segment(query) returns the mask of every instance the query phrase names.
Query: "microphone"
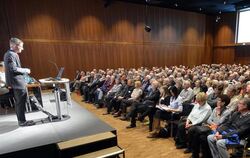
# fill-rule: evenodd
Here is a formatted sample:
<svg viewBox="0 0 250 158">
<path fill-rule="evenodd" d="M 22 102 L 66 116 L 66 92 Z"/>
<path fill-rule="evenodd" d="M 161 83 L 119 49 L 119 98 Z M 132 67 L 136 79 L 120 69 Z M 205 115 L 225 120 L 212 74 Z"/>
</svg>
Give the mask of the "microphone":
<svg viewBox="0 0 250 158">
<path fill-rule="evenodd" d="M 51 63 L 56 67 L 57 71 L 58 73 L 59 71 L 59 69 L 56 63 L 50 60 L 47 61 Z"/>
</svg>

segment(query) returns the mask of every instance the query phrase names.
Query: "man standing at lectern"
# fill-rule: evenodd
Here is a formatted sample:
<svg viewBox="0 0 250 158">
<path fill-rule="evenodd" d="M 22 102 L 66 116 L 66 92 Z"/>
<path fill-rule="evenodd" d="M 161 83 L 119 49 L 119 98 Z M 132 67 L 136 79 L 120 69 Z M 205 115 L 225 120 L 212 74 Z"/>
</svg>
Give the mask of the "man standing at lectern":
<svg viewBox="0 0 250 158">
<path fill-rule="evenodd" d="M 18 123 L 19 126 L 30 126 L 36 124 L 32 121 L 26 121 L 25 114 L 25 107 L 27 99 L 26 83 L 25 82 L 24 75 L 30 73 L 30 69 L 26 68 L 21 68 L 21 65 L 18 53 L 19 54 L 22 52 L 23 48 L 23 41 L 17 38 L 11 38 L 9 42 L 10 46 L 10 50 L 7 51 L 4 56 L 5 73 L 6 77 L 6 83 L 7 87 L 13 89 L 15 101 L 15 110 L 17 115 Z"/>
</svg>

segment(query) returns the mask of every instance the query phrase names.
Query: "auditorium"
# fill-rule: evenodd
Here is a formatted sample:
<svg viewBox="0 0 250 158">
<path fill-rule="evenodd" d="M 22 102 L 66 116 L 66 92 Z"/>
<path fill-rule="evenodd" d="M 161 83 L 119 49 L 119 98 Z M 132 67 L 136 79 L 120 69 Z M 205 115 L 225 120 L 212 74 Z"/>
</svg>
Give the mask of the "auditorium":
<svg viewBox="0 0 250 158">
<path fill-rule="evenodd" d="M 0 0 L 0 158 L 146 158 L 246 158 L 250 156 L 250 0 L 245 0 Z"/>
</svg>

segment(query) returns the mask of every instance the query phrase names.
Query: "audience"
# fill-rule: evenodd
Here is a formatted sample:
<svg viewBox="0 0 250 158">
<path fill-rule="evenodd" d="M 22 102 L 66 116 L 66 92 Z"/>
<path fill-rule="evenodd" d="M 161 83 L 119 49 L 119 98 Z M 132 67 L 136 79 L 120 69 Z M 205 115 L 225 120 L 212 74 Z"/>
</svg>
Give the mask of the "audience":
<svg viewBox="0 0 250 158">
<path fill-rule="evenodd" d="M 148 115 L 149 121 L 149 128 L 150 132 L 148 138 L 154 138 L 159 136 L 160 126 L 162 120 L 170 120 L 176 115 L 179 122 L 175 140 L 177 148 L 186 148 L 185 153 L 192 152 L 192 157 L 199 157 L 200 145 L 202 148 L 202 157 L 212 157 L 224 157 L 228 156 L 225 146 L 231 135 L 238 134 L 240 138 L 244 137 L 244 133 L 249 127 L 249 117 L 250 77 L 249 65 L 237 65 L 213 64 L 209 65 L 203 64 L 192 68 L 181 65 L 161 68 L 155 67 L 151 69 L 143 67 L 136 69 L 128 69 L 120 68 L 116 69 L 98 70 L 95 69 L 90 72 L 86 72 L 77 73 L 75 79 L 71 84 L 71 90 L 81 91 L 80 92 L 86 102 L 95 104 L 99 107 L 107 107 L 107 114 L 112 114 L 116 117 L 120 117 L 121 120 L 130 120 L 130 125 L 126 128 L 132 128 L 136 127 L 136 119 L 142 122 Z M 208 135 L 213 131 L 217 131 L 212 135 Z M 209 148 L 212 150 L 210 155 Z"/>
</svg>

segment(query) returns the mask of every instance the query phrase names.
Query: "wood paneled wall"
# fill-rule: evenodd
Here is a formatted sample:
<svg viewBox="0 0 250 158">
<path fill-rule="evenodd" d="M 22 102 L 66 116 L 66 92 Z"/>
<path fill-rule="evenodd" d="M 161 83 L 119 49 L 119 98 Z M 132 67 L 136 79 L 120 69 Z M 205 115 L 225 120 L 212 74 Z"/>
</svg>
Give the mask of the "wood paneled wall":
<svg viewBox="0 0 250 158">
<path fill-rule="evenodd" d="M 250 47 L 249 45 L 245 46 L 242 46 L 235 44 L 236 24 L 236 20 L 237 14 L 235 13 L 226 13 L 228 14 L 223 14 L 219 23 L 215 23 L 214 45 L 213 60 L 214 63 L 220 63 L 231 64 L 235 63 L 248 64 L 250 63 L 250 52 L 249 54 Z"/>
<path fill-rule="evenodd" d="M 239 63 L 243 64 L 250 65 L 250 46 L 248 45 L 246 46 L 239 46 L 235 48 L 235 63 Z"/>
<path fill-rule="evenodd" d="M 153 7 L 148 7 L 148 16 L 145 18 L 145 6 L 114 1 L 105 9 L 103 0 L 44 0 L 40 1 L 28 0 L 0 0 L 0 6 L 5 9 L 0 9 L 0 33 L 6 34 L 6 36 L 2 36 L 0 42 L 1 51 L 7 47 L 9 36 L 17 36 L 25 41 L 24 51 L 21 57 L 23 65 L 32 68 L 32 75 L 38 78 L 55 75 L 56 71 L 53 64 L 48 61 L 56 62 L 60 66 L 65 66 L 65 77 L 73 78 L 76 69 L 85 70 L 123 67 L 127 68 L 144 66 L 149 67 L 155 66 L 176 65 L 182 64 L 191 66 L 206 63 L 211 63 L 212 59 L 213 34 L 212 19 L 206 15 L 176 10 Z M 151 27 L 152 31 L 148 33 L 144 31 L 145 19 Z"/>
</svg>

